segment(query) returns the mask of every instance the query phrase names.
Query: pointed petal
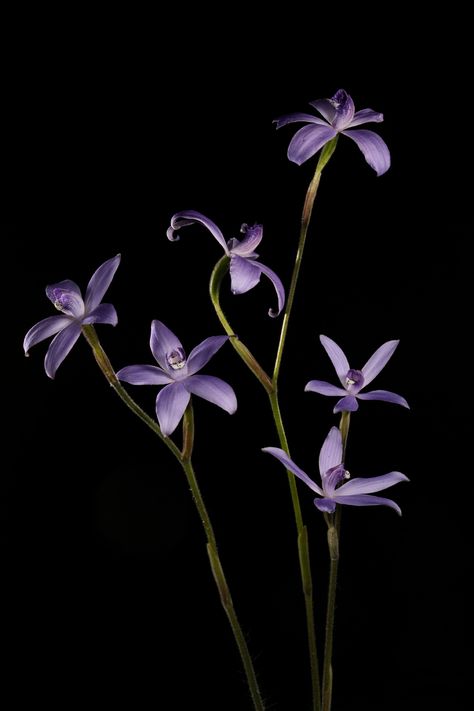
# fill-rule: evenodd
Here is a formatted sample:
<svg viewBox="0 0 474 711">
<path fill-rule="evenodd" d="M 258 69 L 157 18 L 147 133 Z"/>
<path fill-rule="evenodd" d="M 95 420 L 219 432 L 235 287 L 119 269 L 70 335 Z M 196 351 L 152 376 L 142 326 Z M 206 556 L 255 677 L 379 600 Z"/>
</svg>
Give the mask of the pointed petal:
<svg viewBox="0 0 474 711">
<path fill-rule="evenodd" d="M 203 375 L 194 375 L 188 377 L 182 382 L 187 391 L 219 406 L 230 414 L 233 414 L 237 408 L 237 400 L 234 391 L 231 386 L 219 378 L 213 376 Z"/>
<path fill-rule="evenodd" d="M 257 248 L 261 241 L 263 236 L 263 226 L 257 224 L 251 227 L 247 225 L 242 225 L 241 230 L 245 234 L 244 238 L 240 241 L 236 239 L 231 240 L 232 246 L 229 245 L 231 254 L 235 254 L 244 257 L 256 256 L 254 250 Z"/>
<path fill-rule="evenodd" d="M 86 289 L 85 302 L 86 311 L 89 312 L 96 308 L 101 302 L 111 282 L 120 263 L 121 255 L 119 254 L 105 262 L 95 271 L 90 280 Z"/>
<path fill-rule="evenodd" d="M 316 380 L 312 380 L 307 383 L 304 389 L 307 392 L 313 392 L 321 394 L 327 396 L 337 396 L 346 395 L 346 391 L 339 387 L 333 385 L 324 381 Z"/>
<path fill-rule="evenodd" d="M 42 320 L 34 325 L 26 334 L 23 342 L 23 346 L 26 356 L 30 348 L 48 337 L 56 334 L 60 331 L 64 329 L 72 323 L 72 317 L 64 315 L 55 315 Z"/>
<path fill-rule="evenodd" d="M 324 335 L 320 335 L 320 341 L 327 353 L 331 361 L 342 384 L 345 384 L 345 379 L 349 370 L 349 363 L 342 349 L 331 339 Z"/>
<path fill-rule="evenodd" d="M 355 478 L 346 482 L 337 489 L 337 495 L 350 496 L 357 494 L 367 494 L 383 490 L 392 486 L 402 481 L 409 481 L 408 477 L 401 473 L 395 471 L 381 476 L 366 478 Z"/>
<path fill-rule="evenodd" d="M 118 317 L 115 309 L 112 304 L 101 304 L 91 311 L 88 316 L 82 320 L 82 324 L 85 325 L 94 323 L 109 324 L 109 325 L 116 326 L 118 322 Z"/>
<path fill-rule="evenodd" d="M 229 336 L 215 336 L 206 339 L 192 350 L 188 358 L 188 375 L 192 375 L 198 372 L 224 344 L 228 340 Z"/>
<path fill-rule="evenodd" d="M 367 393 L 359 393 L 357 397 L 362 400 L 378 400 L 385 401 L 393 403 L 398 404 L 408 409 L 410 409 L 409 405 L 405 398 L 392 392 L 384 390 L 374 390 Z"/>
<path fill-rule="evenodd" d="M 393 340 L 383 344 L 376 351 L 362 368 L 362 373 L 364 377 L 364 386 L 368 385 L 378 374 L 381 371 L 393 354 L 399 343 L 399 340 Z"/>
<path fill-rule="evenodd" d="M 367 163 L 375 170 L 378 176 L 384 174 L 390 167 L 391 162 L 389 149 L 380 136 L 374 132 L 362 129 L 352 130 L 343 131 L 343 134 L 350 138 L 356 143 L 363 154 Z"/>
<path fill-rule="evenodd" d="M 74 321 L 56 335 L 49 347 L 44 362 L 46 374 L 53 379 L 58 368 L 70 351 L 80 336 L 81 330 L 81 324 Z"/>
<path fill-rule="evenodd" d="M 311 489 L 322 496 L 323 492 L 321 488 L 302 470 L 298 467 L 282 449 L 274 447 L 267 447 L 262 449 L 262 451 L 271 454 L 281 462 L 288 471 L 290 471 L 299 478 Z"/>
<path fill-rule="evenodd" d="M 325 119 L 331 124 L 336 114 L 336 110 L 333 103 L 328 99 L 320 99 L 309 102 L 311 106 L 317 109 Z"/>
<path fill-rule="evenodd" d="M 334 513 L 336 507 L 336 503 L 333 499 L 329 498 L 315 498 L 313 503 L 320 511 L 328 513 Z"/>
<path fill-rule="evenodd" d="M 116 373 L 117 378 L 121 381 L 136 385 L 159 385 L 173 382 L 171 378 L 160 368 L 150 365 L 132 365 L 123 368 Z"/>
<path fill-rule="evenodd" d="M 342 455 L 343 451 L 342 442 L 342 436 L 340 430 L 336 427 L 332 427 L 325 440 L 320 451 L 319 460 L 319 469 L 322 480 L 328 471 L 342 462 Z"/>
<path fill-rule="evenodd" d="M 385 505 L 393 508 L 401 516 L 401 509 L 395 502 L 387 498 L 369 495 L 357 495 L 355 496 L 335 496 L 334 501 L 339 504 L 355 506 L 370 506 Z"/>
<path fill-rule="evenodd" d="M 214 222 L 201 213 L 192 210 L 177 212 L 171 219 L 171 224 L 167 231 L 167 236 L 170 241 L 176 241 L 180 238 L 174 234 L 183 227 L 197 223 L 199 223 L 206 227 L 223 248 L 227 255 L 229 252 L 225 239 L 221 231 Z"/>
<path fill-rule="evenodd" d="M 306 122 L 321 125 L 327 126 L 327 122 L 320 119 L 311 114 L 298 112 L 285 115 L 279 117 L 272 122 L 276 124 L 276 128 L 278 129 L 287 124 L 295 122 Z"/>
<path fill-rule="evenodd" d="M 168 437 L 175 430 L 183 416 L 186 408 L 189 402 L 190 396 L 189 392 L 184 388 L 182 383 L 173 382 L 162 389 L 158 394 L 156 401 L 156 412 L 158 421 L 163 434 Z"/>
<path fill-rule="evenodd" d="M 47 296 L 56 308 L 67 316 L 71 316 L 78 319 L 84 315 L 85 307 L 79 288 L 75 282 L 68 280 L 63 281 L 46 287 L 46 292 Z"/>
<path fill-rule="evenodd" d="M 173 351 L 184 351 L 181 343 L 174 333 L 158 320 L 153 320 L 151 326 L 150 347 L 153 354 L 159 365 L 168 373 L 173 377 L 174 374 L 170 367 L 166 357 Z"/>
<path fill-rule="evenodd" d="M 232 293 L 237 294 L 245 293 L 251 289 L 259 283 L 261 274 L 261 270 L 256 266 L 254 261 L 232 254 L 230 265 L 231 287 Z"/>
<path fill-rule="evenodd" d="M 350 128 L 370 122 L 374 122 L 378 123 L 383 122 L 384 118 L 382 113 L 374 111 L 368 108 L 359 111 L 355 113 L 353 119 L 348 127 Z"/>
<path fill-rule="evenodd" d="M 357 400 L 353 395 L 348 395 L 337 402 L 333 410 L 334 413 L 343 412 L 354 412 L 358 410 L 358 405 Z"/>
<path fill-rule="evenodd" d="M 288 148 L 288 157 L 290 161 L 300 165 L 310 158 L 326 144 L 330 140 L 335 137 L 337 132 L 331 126 L 322 126 L 311 124 L 299 129 L 293 137 Z"/>
</svg>

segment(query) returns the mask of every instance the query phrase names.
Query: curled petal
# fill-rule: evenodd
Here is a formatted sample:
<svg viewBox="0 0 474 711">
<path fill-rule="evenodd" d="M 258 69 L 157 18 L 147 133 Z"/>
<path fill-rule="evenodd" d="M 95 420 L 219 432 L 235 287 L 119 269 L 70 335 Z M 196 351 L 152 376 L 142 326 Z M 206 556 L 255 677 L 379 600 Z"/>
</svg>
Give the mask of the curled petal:
<svg viewBox="0 0 474 711">
<path fill-rule="evenodd" d="M 176 428 L 183 416 L 186 408 L 189 402 L 190 396 L 189 392 L 184 388 L 182 383 L 173 382 L 162 389 L 158 394 L 156 401 L 156 412 L 158 421 L 163 434 L 168 437 Z"/>
<path fill-rule="evenodd" d="M 235 254 L 244 257 L 256 256 L 255 251 L 262 239 L 263 235 L 263 226 L 257 224 L 249 228 L 246 224 L 242 226 L 242 230 L 245 234 L 244 238 L 240 241 L 236 239 L 231 240 L 233 246 L 229 245 L 231 254 Z"/>
<path fill-rule="evenodd" d="M 68 316 L 61 316 L 57 315 L 46 318 L 34 325 L 26 334 L 23 342 L 23 346 L 26 356 L 30 348 L 48 337 L 56 334 L 60 331 L 64 329 L 72 323 L 72 318 Z"/>
<path fill-rule="evenodd" d="M 174 333 L 158 320 L 153 320 L 151 326 L 150 347 L 153 354 L 159 365 L 172 376 L 177 375 L 170 368 L 167 358 L 168 355 L 174 351 L 184 351 L 181 343 Z M 184 376 L 186 372 L 186 366 L 178 372 Z"/>
<path fill-rule="evenodd" d="M 84 315 L 85 307 L 79 288 L 75 282 L 68 280 L 63 281 L 46 287 L 46 293 L 48 297 L 57 309 L 67 315 L 79 319 Z"/>
<path fill-rule="evenodd" d="M 345 390 L 339 387 L 333 385 L 324 381 L 316 380 L 312 380 L 307 383 L 304 389 L 307 392 L 313 392 L 327 396 L 345 396 L 346 392 Z"/>
<path fill-rule="evenodd" d="M 341 131 L 350 125 L 354 117 L 355 109 L 354 103 L 351 96 L 344 90 L 340 89 L 336 93 L 331 100 L 335 107 L 335 114 L 331 124 L 337 131 Z"/>
<path fill-rule="evenodd" d="M 181 228 L 192 224 L 199 223 L 206 227 L 220 244 L 223 248 L 226 254 L 230 254 L 224 237 L 221 231 L 214 222 L 201 213 L 191 210 L 178 212 L 171 218 L 171 224 L 167 231 L 167 236 L 170 241 L 176 241 L 180 238 L 174 234 Z"/>
<path fill-rule="evenodd" d="M 375 170 L 378 176 L 384 174 L 390 167 L 391 162 L 389 149 L 385 143 L 379 135 L 372 131 L 362 129 L 352 130 L 343 131 L 343 134 L 349 137 L 356 143 L 363 154 L 367 163 Z"/>
<path fill-rule="evenodd" d="M 111 282 L 120 263 L 121 255 L 119 254 L 105 262 L 95 271 L 90 280 L 86 289 L 85 302 L 86 311 L 89 312 L 96 308 L 101 302 Z"/>
<path fill-rule="evenodd" d="M 44 363 L 46 374 L 53 379 L 58 368 L 70 351 L 80 336 L 81 330 L 81 323 L 74 321 L 56 335 L 49 347 L 46 355 Z"/>
<path fill-rule="evenodd" d="M 333 410 L 334 413 L 343 412 L 354 412 L 358 410 L 358 405 L 356 397 L 352 396 L 353 395 L 348 395 L 337 402 Z"/>
<path fill-rule="evenodd" d="M 288 148 L 288 157 L 290 161 L 300 165 L 310 158 L 337 134 L 336 130 L 329 126 L 325 125 L 323 126 L 312 124 L 299 129 L 293 137 Z"/>
<path fill-rule="evenodd" d="M 392 340 L 381 345 L 363 367 L 362 371 L 364 378 L 364 386 L 368 385 L 379 373 L 384 367 L 393 354 L 399 343 L 399 340 Z"/>
<path fill-rule="evenodd" d="M 82 324 L 85 325 L 95 323 L 110 324 L 108 325 L 116 326 L 118 322 L 117 312 L 112 304 L 99 304 L 87 317 L 82 320 Z"/>
<path fill-rule="evenodd" d="M 315 498 L 313 504 L 321 511 L 327 513 L 334 513 L 336 507 L 336 503 L 333 499 L 329 498 Z"/>
<path fill-rule="evenodd" d="M 291 472 L 299 478 L 311 489 L 322 496 L 323 492 L 321 488 L 301 469 L 298 467 L 282 449 L 274 447 L 267 447 L 262 449 L 262 451 L 271 454 L 281 462 L 287 470 Z"/>
<path fill-rule="evenodd" d="M 344 385 L 347 374 L 349 370 L 349 363 L 342 349 L 331 339 L 324 335 L 320 335 L 320 341 L 327 353 L 331 361 L 342 384 Z"/>
<path fill-rule="evenodd" d="M 191 393 L 219 406 L 230 414 L 233 414 L 237 408 L 237 400 L 234 391 L 231 386 L 219 378 L 213 376 L 203 375 L 196 375 L 188 377 L 183 383 L 183 386 Z"/>
<path fill-rule="evenodd" d="M 367 393 L 360 393 L 357 397 L 363 400 L 378 400 L 385 401 L 400 405 L 408 409 L 410 409 L 409 405 L 405 398 L 395 393 L 389 391 L 383 390 L 374 390 Z"/>
<path fill-rule="evenodd" d="M 409 481 L 408 477 L 400 472 L 395 471 L 381 476 L 366 478 L 355 478 L 346 482 L 337 489 L 337 495 L 341 495 L 346 496 L 360 494 L 368 494 L 386 489 L 402 481 Z"/>
<path fill-rule="evenodd" d="M 261 271 L 254 261 L 236 255 L 232 255 L 230 265 L 231 287 L 232 293 L 237 294 L 246 293 L 260 282 Z"/>
<path fill-rule="evenodd" d="M 293 113 L 281 116 L 273 121 L 276 125 L 277 130 L 278 129 L 287 124 L 297 122 L 306 122 L 321 125 L 327 126 L 327 122 L 320 119 L 311 114 L 304 113 L 298 112 L 300 113 Z"/>
<path fill-rule="evenodd" d="M 374 110 L 368 108 L 356 112 L 353 119 L 348 127 L 350 128 L 370 122 L 374 122 L 378 123 L 383 122 L 384 118 L 382 113 L 373 111 Z"/>
<path fill-rule="evenodd" d="M 60 282 L 50 285 L 46 287 L 46 291 L 48 298 L 54 302 L 54 299 L 52 299 L 48 292 L 49 290 L 56 289 L 64 290 L 66 292 L 70 292 L 82 298 L 82 294 L 80 289 L 78 285 L 74 281 L 70 280 L 64 280 Z"/>
<path fill-rule="evenodd" d="M 355 506 L 371 506 L 384 505 L 393 508 L 401 516 L 401 509 L 395 502 L 387 498 L 369 495 L 340 496 L 336 495 L 333 500 L 339 504 Z"/>
<path fill-rule="evenodd" d="M 319 460 L 319 468 L 322 480 L 329 470 L 341 464 L 343 451 L 342 440 L 342 436 L 340 430 L 336 427 L 332 427 L 325 440 L 320 451 Z"/>
<path fill-rule="evenodd" d="M 257 265 L 261 272 L 267 276 L 273 284 L 277 295 L 278 306 L 276 311 L 270 308 L 268 314 L 272 317 L 276 317 L 280 314 L 284 307 L 285 301 L 285 291 L 282 283 L 280 279 L 273 270 L 264 265 L 259 262 L 254 262 L 255 265 Z"/>
<path fill-rule="evenodd" d="M 229 336 L 215 336 L 206 339 L 192 350 L 188 358 L 188 375 L 193 375 L 198 372 L 223 345 L 228 340 Z"/>
<path fill-rule="evenodd" d="M 132 365 L 123 368 L 116 373 L 117 378 L 121 381 L 136 385 L 160 385 L 173 382 L 171 378 L 160 368 L 150 365 Z"/>
</svg>

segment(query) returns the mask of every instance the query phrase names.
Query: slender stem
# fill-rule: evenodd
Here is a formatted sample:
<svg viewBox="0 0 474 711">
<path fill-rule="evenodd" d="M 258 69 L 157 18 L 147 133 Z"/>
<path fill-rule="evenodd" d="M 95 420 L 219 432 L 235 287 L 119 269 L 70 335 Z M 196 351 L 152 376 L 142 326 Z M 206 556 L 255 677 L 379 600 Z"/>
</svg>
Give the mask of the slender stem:
<svg viewBox="0 0 474 711">
<path fill-rule="evenodd" d="M 191 403 L 187 407 L 183 421 L 183 447 L 181 452 L 171 440 L 163 435 L 159 427 L 135 402 L 121 385 L 115 374 L 109 359 L 102 347 L 93 326 L 87 325 L 82 328 L 84 334 L 93 351 L 96 361 L 106 378 L 126 405 L 165 443 L 179 461 L 184 471 L 207 538 L 207 548 L 212 571 L 219 593 L 221 601 L 231 626 L 246 674 L 247 680 L 255 711 L 265 711 L 252 661 L 244 635 L 236 614 L 217 550 L 217 544 L 212 524 L 199 488 L 191 460 L 194 442 L 194 422 L 193 411 Z"/>
<path fill-rule="evenodd" d="M 334 626 L 337 580 L 339 560 L 339 544 L 341 524 L 341 505 L 336 506 L 336 512 L 327 517 L 328 529 L 328 543 L 330 558 L 330 564 L 326 627 L 323 673 L 322 711 L 331 711 L 331 706 L 333 680 L 332 661 L 334 634 Z M 350 424 L 350 412 L 342 412 L 339 427 L 342 435 L 343 461 L 345 456 Z"/>
<path fill-rule="evenodd" d="M 313 178 L 308 188 L 304 204 L 302 215 L 299 241 L 284 313 L 279 343 L 277 351 L 273 375 L 273 383 L 275 384 L 278 380 L 284 348 L 298 280 L 304 252 L 305 243 L 314 203 L 318 189 L 322 172 L 323 169 L 331 157 L 337 145 L 338 136 L 326 144 L 319 158 Z"/>
</svg>

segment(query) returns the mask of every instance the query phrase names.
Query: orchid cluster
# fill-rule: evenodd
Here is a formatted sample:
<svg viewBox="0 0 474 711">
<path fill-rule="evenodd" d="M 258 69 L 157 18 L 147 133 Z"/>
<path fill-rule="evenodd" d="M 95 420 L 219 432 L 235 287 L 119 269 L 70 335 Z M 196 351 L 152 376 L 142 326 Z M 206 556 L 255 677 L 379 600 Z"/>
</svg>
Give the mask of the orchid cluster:
<svg viewBox="0 0 474 711">
<path fill-rule="evenodd" d="M 35 345 L 53 335 L 44 362 L 46 374 L 52 378 L 80 336 L 85 336 L 103 373 L 128 408 L 154 431 L 175 457 L 187 477 L 205 532 L 211 569 L 241 656 L 254 709 L 262 711 L 265 707 L 253 661 L 239 623 L 222 565 L 212 524 L 198 485 L 192 461 L 194 437 L 193 398 L 202 398 L 232 415 L 237 410 L 237 396 L 231 384 L 207 372 L 212 357 L 229 343 L 261 384 L 268 398 L 279 446 L 263 446 L 263 450 L 281 463 L 287 472 L 297 532 L 297 544 L 306 613 L 313 711 L 330 711 L 333 684 L 332 653 L 341 507 L 386 506 L 401 514 L 400 508 L 394 500 L 376 494 L 408 479 L 402 472 L 394 471 L 373 477 L 352 477 L 346 467 L 347 442 L 351 415 L 359 409 L 359 402 L 379 400 L 409 408 L 402 396 L 387 390 L 365 390 L 394 355 L 399 340 L 391 340 L 380 346 L 361 368 L 352 367 L 340 346 L 326 335 L 320 335 L 320 341 L 337 374 L 338 385 L 315 379 L 301 385 L 301 396 L 304 391 L 338 398 L 332 413 L 340 415 L 339 426 L 331 425 L 319 453 L 319 477 L 307 474 L 290 456 L 278 395 L 280 370 L 312 209 L 323 170 L 335 151 L 340 133 L 355 142 L 370 167 L 380 176 L 390 167 L 390 153 L 382 138 L 373 131 L 355 128 L 366 123 L 383 121 L 383 115 L 368 108 L 356 112 L 351 96 L 341 89 L 331 98 L 310 102 L 323 118 L 307 113 L 289 114 L 276 119 L 277 129 L 295 121 L 307 124 L 295 133 L 288 147 L 288 159 L 299 165 L 320 154 L 306 197 L 292 278 L 286 295 L 283 283 L 273 270 L 261 262 L 258 253 L 263 237 L 262 225 L 242 225 L 240 238 L 226 239 L 220 228 L 209 218 L 195 210 L 184 210 L 172 216 L 167 234 L 168 240 L 177 241 L 183 227 L 198 226 L 206 229 L 222 247 L 223 254 L 212 271 L 210 282 L 211 299 L 224 333 L 207 337 L 188 353 L 170 328 L 151 314 L 150 349 L 156 364 L 123 365 L 116 372 L 99 342 L 95 324 L 118 325 L 115 307 L 102 301 L 120 264 L 120 255 L 111 258 L 97 269 L 88 283 L 84 299 L 76 282 L 65 280 L 46 287 L 46 295 L 60 314 L 45 318 L 30 329 L 23 340 L 25 355 Z M 257 287 L 263 274 L 274 286 L 277 303 L 267 312 L 274 320 L 281 316 L 280 336 L 273 373 L 266 372 L 243 341 L 234 332 L 221 306 L 220 295 L 223 279 L 228 272 L 231 292 L 237 296 Z M 310 553 L 312 538 L 303 520 L 299 496 L 307 496 L 308 488 L 314 497 L 315 515 L 323 515 L 328 529 L 329 571 L 324 657 L 320 667 L 315 635 L 312 585 L 303 584 L 311 580 Z M 135 400 L 134 386 L 157 386 L 155 415 L 147 414 Z M 308 451 L 297 452 L 296 461 L 307 459 Z M 299 490 L 295 477 L 304 483 L 307 488 Z M 271 473 L 274 467 L 268 458 L 265 468 Z M 175 435 L 182 422 L 182 439 Z"/>
</svg>

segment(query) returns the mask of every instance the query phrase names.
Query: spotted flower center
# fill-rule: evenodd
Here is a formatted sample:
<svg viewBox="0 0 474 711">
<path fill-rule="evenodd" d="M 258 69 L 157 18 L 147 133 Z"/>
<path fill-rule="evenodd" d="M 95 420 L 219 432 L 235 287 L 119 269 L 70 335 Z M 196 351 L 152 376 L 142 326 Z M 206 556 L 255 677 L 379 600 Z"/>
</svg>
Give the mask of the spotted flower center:
<svg viewBox="0 0 474 711">
<path fill-rule="evenodd" d="M 186 362 L 186 357 L 183 348 L 176 348 L 170 352 L 167 356 L 167 361 L 170 367 L 174 370 L 180 370 L 185 366 Z"/>
<path fill-rule="evenodd" d="M 350 474 L 348 470 L 346 470 L 343 463 L 342 463 L 328 470 L 324 478 L 324 487 L 327 493 L 329 494 L 333 491 L 339 486 L 346 480 L 350 478 Z"/>
<path fill-rule="evenodd" d="M 360 370 L 350 369 L 347 373 L 345 379 L 345 387 L 350 391 L 359 391 L 363 387 L 364 383 L 364 376 Z"/>
</svg>

